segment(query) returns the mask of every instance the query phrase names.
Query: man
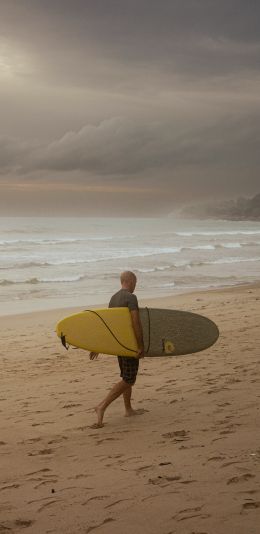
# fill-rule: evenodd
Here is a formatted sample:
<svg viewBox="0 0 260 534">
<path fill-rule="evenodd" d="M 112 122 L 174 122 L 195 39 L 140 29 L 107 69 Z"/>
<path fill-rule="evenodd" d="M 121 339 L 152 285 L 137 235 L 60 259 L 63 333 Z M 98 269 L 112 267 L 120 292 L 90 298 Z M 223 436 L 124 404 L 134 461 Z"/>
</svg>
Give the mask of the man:
<svg viewBox="0 0 260 534">
<path fill-rule="evenodd" d="M 104 414 L 108 406 L 117 398 L 123 394 L 125 409 L 125 416 L 131 416 L 136 414 L 132 407 L 131 403 L 132 387 L 135 383 L 139 365 L 139 358 L 144 358 L 144 347 L 142 327 L 139 314 L 138 301 L 136 295 L 133 294 L 136 286 L 137 279 L 135 274 L 130 271 L 124 271 L 120 277 L 122 288 L 110 299 L 109 307 L 128 307 L 131 315 L 132 323 L 138 346 L 138 353 L 136 358 L 118 356 L 120 371 L 121 381 L 115 384 L 107 395 L 103 400 L 95 409 L 98 418 L 96 427 L 102 427 Z M 90 359 L 94 359 L 99 355 L 91 351 Z"/>
</svg>

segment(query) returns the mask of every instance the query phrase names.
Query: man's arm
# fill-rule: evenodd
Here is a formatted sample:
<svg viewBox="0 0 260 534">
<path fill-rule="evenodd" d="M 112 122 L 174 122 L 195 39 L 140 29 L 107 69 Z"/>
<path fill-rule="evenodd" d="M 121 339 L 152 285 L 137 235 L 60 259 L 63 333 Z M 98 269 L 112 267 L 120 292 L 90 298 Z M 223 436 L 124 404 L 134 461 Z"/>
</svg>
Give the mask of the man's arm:
<svg viewBox="0 0 260 534">
<path fill-rule="evenodd" d="M 138 348 L 138 356 L 140 357 L 144 357 L 144 348 L 143 333 L 141 321 L 140 319 L 139 310 L 130 310 L 131 318 L 133 327 L 137 342 Z"/>
</svg>

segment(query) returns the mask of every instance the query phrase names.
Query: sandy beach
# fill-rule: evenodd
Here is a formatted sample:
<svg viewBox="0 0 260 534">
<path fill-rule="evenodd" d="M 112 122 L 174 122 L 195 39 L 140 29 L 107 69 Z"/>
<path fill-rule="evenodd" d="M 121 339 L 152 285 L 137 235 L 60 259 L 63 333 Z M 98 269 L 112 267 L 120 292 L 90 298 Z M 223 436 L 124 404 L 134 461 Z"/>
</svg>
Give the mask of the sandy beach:
<svg viewBox="0 0 260 534">
<path fill-rule="evenodd" d="M 259 428 L 260 338 L 260 284 L 186 294 L 161 299 L 140 301 L 140 305 L 187 310 L 206 315 L 217 323 L 221 336 L 214 346 L 201 353 L 184 357 L 145 359 L 140 363 L 140 370 L 133 394 L 134 407 L 144 409 L 143 415 L 125 419 L 122 398 L 115 401 L 106 412 L 104 428 L 95 430 L 90 427 L 95 421 L 94 407 L 118 378 L 118 365 L 115 357 L 102 356 L 96 361 L 90 361 L 87 352 L 71 349 L 67 353 L 54 333 L 55 323 L 73 310 L 56 310 L 2 317 L 0 357 L 1 375 L 0 407 L 1 413 L 0 440 L 0 532 L 71 534 L 94 532 L 98 534 L 258 534 L 260 518 L 260 432 Z"/>
</svg>

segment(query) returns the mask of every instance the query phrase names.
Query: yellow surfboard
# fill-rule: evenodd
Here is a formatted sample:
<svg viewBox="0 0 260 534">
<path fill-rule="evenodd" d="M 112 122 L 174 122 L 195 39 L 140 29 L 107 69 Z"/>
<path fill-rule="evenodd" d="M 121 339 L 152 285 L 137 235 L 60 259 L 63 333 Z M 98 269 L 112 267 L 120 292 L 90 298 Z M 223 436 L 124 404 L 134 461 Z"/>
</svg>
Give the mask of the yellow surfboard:
<svg viewBox="0 0 260 534">
<path fill-rule="evenodd" d="M 140 308 L 139 310 L 143 333 L 145 354 L 152 357 L 167 356 L 175 356 L 189 354 L 204 350 L 212 345 L 217 341 L 219 334 L 218 326 L 211 320 L 203 316 L 186 311 L 150 308 Z M 137 344 L 131 320 L 131 315 L 128 308 L 118 307 L 120 308 L 111 308 L 88 310 L 72 315 L 60 321 L 56 328 L 57 334 L 66 348 L 70 345 L 87 350 L 106 354 L 136 357 L 138 353 Z"/>
<path fill-rule="evenodd" d="M 114 355 L 120 354 L 125 356 L 136 357 L 138 351 L 136 339 L 133 329 L 129 308 L 114 308 L 82 311 L 65 318 L 58 323 L 56 327 L 57 334 L 62 340 L 64 345 L 68 344 L 73 346 L 92 351 Z"/>
</svg>

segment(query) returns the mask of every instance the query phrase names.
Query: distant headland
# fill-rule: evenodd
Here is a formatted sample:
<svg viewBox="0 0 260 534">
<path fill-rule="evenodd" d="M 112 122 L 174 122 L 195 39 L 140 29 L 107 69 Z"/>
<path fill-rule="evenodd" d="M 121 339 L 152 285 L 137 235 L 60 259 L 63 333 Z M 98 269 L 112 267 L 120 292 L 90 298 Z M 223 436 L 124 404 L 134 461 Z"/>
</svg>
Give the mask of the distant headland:
<svg viewBox="0 0 260 534">
<path fill-rule="evenodd" d="M 187 205 L 183 208 L 181 210 L 179 214 L 186 217 L 193 218 L 209 218 L 229 220 L 237 220 L 260 221 L 260 193 L 251 198 L 239 198 L 235 200 L 217 201 L 192 205 Z"/>
</svg>

